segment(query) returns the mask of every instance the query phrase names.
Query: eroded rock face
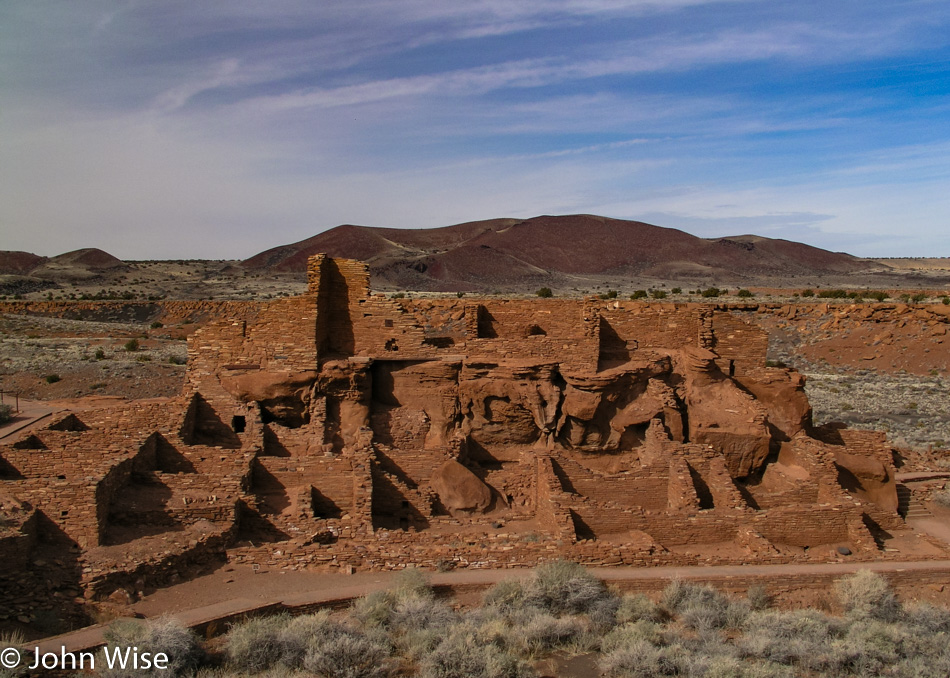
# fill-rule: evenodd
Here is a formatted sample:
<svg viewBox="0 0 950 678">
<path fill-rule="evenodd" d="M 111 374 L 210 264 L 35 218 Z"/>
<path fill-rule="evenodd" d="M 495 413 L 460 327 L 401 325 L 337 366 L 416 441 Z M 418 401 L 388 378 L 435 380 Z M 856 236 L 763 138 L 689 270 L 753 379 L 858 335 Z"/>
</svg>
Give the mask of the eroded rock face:
<svg viewBox="0 0 950 678">
<path fill-rule="evenodd" d="M 812 422 L 812 409 L 805 392 L 805 377 L 799 373 L 785 369 L 771 368 L 757 371 L 751 375 L 737 377 L 737 381 L 756 398 L 768 412 L 768 419 L 773 435 L 789 440 L 810 427 Z"/>
<path fill-rule="evenodd" d="M 459 512 L 469 513 L 484 512 L 492 505 L 492 490 L 477 477 L 474 473 L 457 461 L 453 460 L 448 460 L 437 469 L 431 479 L 431 484 L 444 507 L 452 513 Z"/>
<path fill-rule="evenodd" d="M 556 426 L 562 395 L 560 374 L 556 365 L 513 365 L 480 363 L 463 365 L 459 385 L 460 410 L 463 417 L 461 428 L 462 434 L 471 436 L 483 445 L 509 445 L 514 444 L 548 446 Z"/>
<path fill-rule="evenodd" d="M 688 409 L 689 441 L 709 445 L 723 454 L 727 468 L 734 478 L 743 478 L 758 470 L 768 456 L 770 439 L 765 409 L 750 395 L 738 387 L 734 381 L 720 371 L 715 362 L 716 355 L 710 351 L 698 348 L 690 348 L 682 351 L 673 359 L 684 378 L 682 385 L 683 399 Z"/>
<path fill-rule="evenodd" d="M 257 402 L 269 420 L 276 421 L 292 427 L 300 426 L 309 420 L 309 406 L 312 387 L 318 376 L 316 371 L 292 372 L 256 371 L 245 374 L 221 377 L 221 385 L 236 399 L 246 403 Z"/>
<path fill-rule="evenodd" d="M 886 510 L 896 512 L 898 508 L 898 499 L 892 470 L 879 460 L 870 456 L 852 453 L 845 450 L 836 450 L 834 456 L 835 465 L 839 468 L 838 482 L 847 490 L 853 492 L 862 498 L 875 503 Z"/>
<path fill-rule="evenodd" d="M 674 440 L 683 440 L 683 425 L 674 391 L 666 382 L 672 378 L 672 368 L 668 357 L 659 357 L 594 374 L 565 374 L 566 384 L 562 413 L 557 430 L 559 443 L 564 447 L 593 451 L 628 451 L 638 446 L 642 441 L 650 421 L 658 417 L 668 423 L 671 436 Z"/>
</svg>

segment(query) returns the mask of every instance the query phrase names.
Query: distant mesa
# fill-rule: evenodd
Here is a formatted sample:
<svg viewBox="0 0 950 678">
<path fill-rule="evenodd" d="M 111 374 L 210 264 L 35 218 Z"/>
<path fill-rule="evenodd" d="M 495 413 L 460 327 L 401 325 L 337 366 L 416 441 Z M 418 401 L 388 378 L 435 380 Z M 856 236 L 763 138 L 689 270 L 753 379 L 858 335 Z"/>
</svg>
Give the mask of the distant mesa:
<svg viewBox="0 0 950 678">
<path fill-rule="evenodd" d="M 269 249 L 242 262 L 246 268 L 283 272 L 304 272 L 308 256 L 318 253 L 367 261 L 376 282 L 410 289 L 447 290 L 523 284 L 557 275 L 620 275 L 664 278 L 674 276 L 716 276 L 727 279 L 761 276 L 793 276 L 855 272 L 868 269 L 866 262 L 847 254 L 831 252 L 800 243 L 749 235 L 712 239 L 699 238 L 679 230 L 644 223 L 590 215 L 538 216 L 530 219 L 493 219 L 431 229 L 401 229 L 343 225 L 299 242 Z"/>
</svg>

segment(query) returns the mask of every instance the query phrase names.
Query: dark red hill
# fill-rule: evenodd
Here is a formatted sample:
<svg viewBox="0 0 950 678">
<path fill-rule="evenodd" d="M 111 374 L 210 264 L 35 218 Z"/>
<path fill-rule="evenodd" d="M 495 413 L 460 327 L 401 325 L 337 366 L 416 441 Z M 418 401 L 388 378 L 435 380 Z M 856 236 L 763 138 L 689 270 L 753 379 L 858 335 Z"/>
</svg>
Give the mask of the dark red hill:
<svg viewBox="0 0 950 678">
<path fill-rule="evenodd" d="M 23 251 L 0 251 L 0 274 L 13 275 L 25 275 L 45 261 L 46 257 Z"/>
<path fill-rule="evenodd" d="M 468 289 L 521 284 L 558 275 L 599 275 L 647 276 L 660 278 L 717 276 L 732 279 L 767 276 L 794 276 L 828 273 L 846 273 L 865 269 L 867 264 L 847 254 L 835 253 L 795 242 L 752 236 L 705 239 L 674 229 L 649 224 L 590 215 L 541 216 L 524 220 L 496 219 L 431 229 L 396 229 L 343 225 L 299 242 L 270 249 L 244 261 L 245 268 L 290 272 L 304 271 L 308 257 L 319 252 L 367 261 L 378 282 L 416 289 Z"/>
</svg>

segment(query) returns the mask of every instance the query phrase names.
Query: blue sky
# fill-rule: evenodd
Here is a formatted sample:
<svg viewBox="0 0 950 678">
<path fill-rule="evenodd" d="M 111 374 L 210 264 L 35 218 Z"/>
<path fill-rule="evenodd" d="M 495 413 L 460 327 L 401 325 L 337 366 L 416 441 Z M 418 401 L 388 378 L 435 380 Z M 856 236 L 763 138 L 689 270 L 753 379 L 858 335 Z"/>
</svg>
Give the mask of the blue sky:
<svg viewBox="0 0 950 678">
<path fill-rule="evenodd" d="M 585 213 L 642 220 L 708 237 L 750 233 L 785 238 L 864 256 L 950 256 L 950 3 L 942 1 L 610 0 L 278 0 L 0 1 L 0 247 L 50 255 L 92 245 L 124 258 L 239 258 L 346 223 L 395 227 L 434 227 L 483 218 Z"/>
</svg>

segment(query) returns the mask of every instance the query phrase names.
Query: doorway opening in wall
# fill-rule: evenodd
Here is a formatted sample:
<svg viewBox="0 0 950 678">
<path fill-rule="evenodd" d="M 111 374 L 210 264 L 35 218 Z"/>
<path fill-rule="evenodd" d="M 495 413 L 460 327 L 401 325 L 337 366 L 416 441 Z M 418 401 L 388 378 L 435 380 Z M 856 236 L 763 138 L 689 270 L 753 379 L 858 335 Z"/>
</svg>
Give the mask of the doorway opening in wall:
<svg viewBox="0 0 950 678">
<path fill-rule="evenodd" d="M 244 433 L 246 426 L 246 420 L 245 416 L 241 415 L 233 415 L 231 422 L 231 426 L 232 430 L 236 433 Z"/>
</svg>

